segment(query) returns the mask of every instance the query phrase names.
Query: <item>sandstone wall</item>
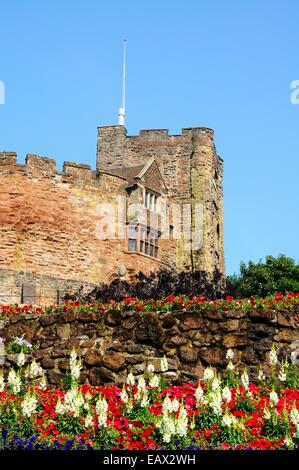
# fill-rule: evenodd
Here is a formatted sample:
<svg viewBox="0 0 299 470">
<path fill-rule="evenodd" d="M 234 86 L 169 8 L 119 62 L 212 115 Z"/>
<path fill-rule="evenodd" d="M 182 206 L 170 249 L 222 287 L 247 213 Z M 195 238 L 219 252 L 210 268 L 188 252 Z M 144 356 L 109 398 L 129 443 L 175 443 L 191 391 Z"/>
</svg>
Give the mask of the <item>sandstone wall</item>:
<svg viewBox="0 0 299 470">
<path fill-rule="evenodd" d="M 70 312 L 62 314 L 45 314 L 41 316 L 26 314 L 0 320 L 0 336 L 8 343 L 13 337 L 22 335 L 34 345 L 39 347 L 34 354 L 38 361 L 47 372 L 50 384 L 59 384 L 68 366 L 68 357 L 74 346 L 83 358 L 84 367 L 80 381 L 97 385 L 110 382 L 120 385 L 124 382 L 129 369 L 137 376 L 145 371 L 147 364 L 153 363 L 159 372 L 161 359 L 165 353 L 168 358 L 169 370 L 164 377 L 172 383 L 197 380 L 201 375 L 205 366 L 210 365 L 222 370 L 226 365 L 225 355 L 228 348 L 234 349 L 235 357 L 235 365 L 241 368 L 247 367 L 251 377 L 256 378 L 258 366 L 268 360 L 269 352 L 274 341 L 281 358 L 291 353 L 293 341 L 299 340 L 299 312 L 252 311 L 248 312 L 237 311 L 210 311 L 165 313 L 149 312 L 140 317 L 134 312 L 124 312 L 112 311 L 105 314 Z M 7 355 L 6 366 L 16 361 L 15 355 Z"/>
<path fill-rule="evenodd" d="M 0 302 L 21 302 L 22 285 L 35 285 L 41 292 L 39 299 L 48 298 L 53 303 L 56 295 L 54 291 L 68 289 L 71 285 L 75 288 L 82 283 L 86 286 L 111 282 L 117 275 L 119 265 L 125 265 L 129 274 L 141 271 L 147 274 L 162 267 L 172 266 L 175 258 L 173 244 L 170 243 L 169 257 L 165 252 L 169 248 L 163 240 L 164 251 L 161 263 L 154 259 L 127 252 L 127 246 L 125 220 L 121 212 L 122 204 L 126 205 L 126 187 L 127 183 L 125 179 L 104 174 L 99 175 L 87 165 L 65 162 L 62 172 L 57 171 L 55 160 L 35 155 L 28 155 L 24 165 L 16 163 L 16 153 L 2 152 L 0 156 Z M 111 234 L 112 224 L 107 223 L 105 217 L 114 210 L 117 230 Z M 40 303 L 36 299 L 33 303 Z"/>
</svg>

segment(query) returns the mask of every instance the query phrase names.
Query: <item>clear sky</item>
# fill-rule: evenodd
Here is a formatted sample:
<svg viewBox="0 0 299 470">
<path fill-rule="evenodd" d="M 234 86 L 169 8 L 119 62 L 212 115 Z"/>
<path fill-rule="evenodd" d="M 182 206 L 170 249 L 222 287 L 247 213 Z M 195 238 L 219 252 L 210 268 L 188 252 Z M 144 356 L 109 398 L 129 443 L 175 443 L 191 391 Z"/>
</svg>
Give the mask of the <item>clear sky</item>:
<svg viewBox="0 0 299 470">
<path fill-rule="evenodd" d="M 64 160 L 91 164 L 95 168 L 97 125 L 116 124 L 121 94 L 122 39 L 126 37 L 128 45 L 127 84 L 127 111 L 126 126 L 130 135 L 144 128 L 169 128 L 170 133 L 179 133 L 182 127 L 203 126 L 214 128 L 217 151 L 224 158 L 225 236 L 226 269 L 228 274 L 238 272 L 240 261 L 258 260 L 268 254 L 276 255 L 280 252 L 299 260 L 298 236 L 299 232 L 298 196 L 299 148 L 299 106 L 291 103 L 291 82 L 299 79 L 299 0 L 159 0 L 116 0 L 112 2 L 96 0 L 0 0 L 0 79 L 5 84 L 5 104 L 0 106 L 0 149 L 18 152 L 20 162 L 24 161 L 26 153 L 35 153 L 56 158 L 60 170 Z"/>
</svg>

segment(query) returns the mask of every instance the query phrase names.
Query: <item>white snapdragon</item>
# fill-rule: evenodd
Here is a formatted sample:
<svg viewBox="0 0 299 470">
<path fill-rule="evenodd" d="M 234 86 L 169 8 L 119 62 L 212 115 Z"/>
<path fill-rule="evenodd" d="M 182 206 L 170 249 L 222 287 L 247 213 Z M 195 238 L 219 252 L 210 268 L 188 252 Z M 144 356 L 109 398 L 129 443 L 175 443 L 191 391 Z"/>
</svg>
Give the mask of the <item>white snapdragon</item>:
<svg viewBox="0 0 299 470">
<path fill-rule="evenodd" d="M 269 356 L 269 360 L 270 364 L 272 367 L 276 365 L 278 363 L 278 359 L 276 349 L 274 344 L 273 343 Z"/>
<path fill-rule="evenodd" d="M 160 384 L 160 378 L 157 374 L 153 374 L 149 381 L 149 386 L 153 388 L 158 388 Z"/>
<path fill-rule="evenodd" d="M 208 402 L 210 406 L 215 414 L 222 414 L 222 398 L 221 391 L 222 390 L 218 389 L 209 394 L 208 398 Z"/>
<path fill-rule="evenodd" d="M 222 396 L 224 400 L 228 403 L 231 401 L 232 395 L 230 390 L 228 386 L 225 386 L 222 391 Z"/>
<path fill-rule="evenodd" d="M 85 418 L 84 425 L 87 429 L 88 428 L 93 426 L 93 417 L 89 412 Z"/>
<path fill-rule="evenodd" d="M 249 385 L 249 379 L 246 368 L 245 368 L 242 375 L 241 376 L 241 380 L 242 384 L 246 390 L 248 389 Z"/>
<path fill-rule="evenodd" d="M 126 403 L 124 404 L 128 403 L 129 399 L 129 396 L 128 395 L 125 387 L 124 386 L 120 395 L 120 397 L 123 403 Z"/>
<path fill-rule="evenodd" d="M 284 443 L 288 449 L 294 449 L 295 447 L 295 445 L 291 437 L 289 435 L 285 437 Z"/>
<path fill-rule="evenodd" d="M 130 371 L 127 377 L 126 383 L 131 386 L 134 386 L 135 384 L 135 378 L 132 372 Z"/>
<path fill-rule="evenodd" d="M 175 418 L 172 417 L 166 409 L 163 409 L 162 419 L 159 425 L 160 428 L 163 436 L 163 440 L 165 443 L 169 443 L 173 434 L 174 436 L 176 432 L 176 423 Z"/>
<path fill-rule="evenodd" d="M 153 364 L 148 364 L 147 369 L 147 370 L 149 374 L 153 374 L 155 372 L 155 368 Z"/>
<path fill-rule="evenodd" d="M 226 355 L 226 359 L 231 360 L 234 358 L 234 353 L 232 349 L 228 349 Z"/>
<path fill-rule="evenodd" d="M 181 437 L 183 437 L 187 435 L 188 429 L 188 417 L 187 412 L 184 406 L 182 404 L 179 409 L 180 409 L 178 418 L 176 422 L 176 434 Z"/>
<path fill-rule="evenodd" d="M 39 388 L 42 390 L 46 390 L 47 386 L 47 382 L 46 375 L 43 373 L 41 378 L 39 382 Z"/>
<path fill-rule="evenodd" d="M 5 382 L 2 370 L 0 373 L 0 392 L 3 392 L 5 389 Z"/>
<path fill-rule="evenodd" d="M 29 368 L 29 377 L 31 378 L 35 378 L 40 376 L 43 374 L 43 370 L 41 366 L 40 365 L 36 363 L 35 358 L 30 365 Z"/>
<path fill-rule="evenodd" d="M 265 380 L 265 376 L 262 366 L 259 367 L 258 375 L 258 379 L 259 381 L 263 381 Z"/>
<path fill-rule="evenodd" d="M 174 398 L 171 403 L 171 408 L 173 412 L 177 412 L 180 407 L 180 405 L 179 401 L 175 398 Z"/>
<path fill-rule="evenodd" d="M 269 408 L 267 407 L 265 407 L 263 413 L 266 420 L 269 420 L 271 417 L 271 412 Z"/>
<path fill-rule="evenodd" d="M 143 391 L 141 399 L 140 404 L 141 407 L 146 408 L 149 406 L 149 402 L 148 393 L 147 389 L 145 388 Z"/>
<path fill-rule="evenodd" d="M 162 405 L 162 410 L 164 414 L 172 411 L 172 403 L 168 394 L 167 394 L 164 399 Z"/>
<path fill-rule="evenodd" d="M 18 394 L 21 390 L 21 384 L 22 384 L 20 376 L 16 373 L 14 369 L 10 369 L 8 376 L 8 384 L 12 387 L 13 391 L 14 394 Z"/>
<path fill-rule="evenodd" d="M 55 409 L 55 412 L 59 415 L 65 414 L 66 410 L 64 404 L 62 403 L 60 398 L 58 398 Z"/>
<path fill-rule="evenodd" d="M 270 400 L 275 404 L 279 401 L 279 398 L 277 393 L 275 392 L 277 391 L 272 390 L 270 394 L 269 395 Z"/>
<path fill-rule="evenodd" d="M 216 390 L 220 388 L 221 384 L 221 379 L 216 376 L 213 379 L 211 384 L 212 390 Z"/>
<path fill-rule="evenodd" d="M 287 376 L 285 371 L 283 371 L 285 370 L 281 368 L 280 372 L 279 370 L 278 378 L 281 382 L 285 382 L 287 380 Z"/>
<path fill-rule="evenodd" d="M 204 392 L 200 384 L 201 383 L 199 383 L 197 388 L 195 392 L 195 396 L 197 403 L 197 405 L 203 401 L 204 401 Z"/>
<path fill-rule="evenodd" d="M 68 391 L 65 395 L 64 399 L 64 403 L 66 410 L 72 413 L 75 417 L 79 417 L 80 416 L 82 407 L 85 403 L 84 398 L 82 393 L 78 391 L 75 387 L 72 387 L 72 389 Z"/>
<path fill-rule="evenodd" d="M 23 351 L 21 351 L 18 355 L 17 363 L 18 367 L 23 367 L 26 361 L 26 357 Z"/>
<path fill-rule="evenodd" d="M 161 360 L 161 372 L 165 372 L 168 371 L 168 361 L 165 355 L 164 356 Z"/>
<path fill-rule="evenodd" d="M 105 427 L 107 426 L 108 408 L 108 404 L 105 398 L 103 397 L 98 400 L 96 404 L 96 410 L 98 417 L 98 423 L 99 427 Z"/>
<path fill-rule="evenodd" d="M 299 412 L 297 408 L 295 402 L 294 404 L 291 411 L 290 412 L 290 419 L 293 424 L 298 428 L 299 428 Z"/>
<path fill-rule="evenodd" d="M 38 402 L 35 396 L 31 394 L 26 394 L 24 398 L 21 406 L 22 412 L 24 416 L 29 417 L 34 413 L 35 413 L 37 408 Z"/>
<path fill-rule="evenodd" d="M 207 367 L 204 372 L 203 379 L 203 380 L 207 381 L 208 380 L 212 380 L 215 374 L 214 373 L 213 369 L 211 367 Z"/>
<path fill-rule="evenodd" d="M 227 365 L 227 369 L 230 371 L 233 371 L 235 367 L 232 361 L 230 360 Z"/>
<path fill-rule="evenodd" d="M 232 426 L 233 422 L 233 416 L 231 416 L 227 413 L 222 417 L 222 421 L 223 425 L 230 427 Z"/>
</svg>

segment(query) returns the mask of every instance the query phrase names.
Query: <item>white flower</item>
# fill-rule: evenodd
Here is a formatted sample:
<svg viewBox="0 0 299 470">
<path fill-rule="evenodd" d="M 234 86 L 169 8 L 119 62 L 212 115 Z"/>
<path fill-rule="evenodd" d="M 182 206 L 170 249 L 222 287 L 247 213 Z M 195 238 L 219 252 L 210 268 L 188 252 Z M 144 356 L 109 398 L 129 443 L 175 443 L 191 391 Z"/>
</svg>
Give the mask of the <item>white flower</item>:
<svg viewBox="0 0 299 470">
<path fill-rule="evenodd" d="M 140 406 L 146 408 L 149 406 L 149 402 L 148 393 L 146 389 L 144 389 L 142 394 L 141 403 L 140 401 Z"/>
<path fill-rule="evenodd" d="M 296 427 L 299 426 L 299 411 L 298 411 L 295 403 L 294 402 L 292 409 L 290 413 L 290 419 L 292 422 Z"/>
<path fill-rule="evenodd" d="M 227 368 L 228 370 L 233 371 L 235 367 L 233 364 L 234 363 L 230 360 L 228 363 Z"/>
<path fill-rule="evenodd" d="M 43 374 L 43 370 L 41 366 L 40 365 L 36 363 L 35 358 L 30 365 L 29 368 L 29 374 L 30 378 L 35 378 L 42 375 Z"/>
<path fill-rule="evenodd" d="M 127 403 L 129 401 L 129 397 L 126 391 L 125 387 L 123 387 L 120 397 L 123 403 Z"/>
<path fill-rule="evenodd" d="M 267 407 L 265 407 L 264 410 L 264 416 L 266 420 L 267 418 L 267 420 L 271 418 L 271 412 L 269 408 Z"/>
<path fill-rule="evenodd" d="M 150 378 L 149 385 L 150 387 L 154 388 L 158 388 L 160 384 L 160 377 L 156 374 L 152 374 L 154 375 Z"/>
<path fill-rule="evenodd" d="M 47 387 L 47 380 L 45 375 L 44 372 L 39 382 L 39 388 L 43 390 L 45 390 Z"/>
<path fill-rule="evenodd" d="M 70 364 L 70 371 L 71 375 L 74 380 L 78 380 L 80 376 L 80 372 L 82 368 L 82 361 L 79 359 Z"/>
<path fill-rule="evenodd" d="M 8 376 L 8 384 L 12 387 L 13 391 L 14 394 L 18 394 L 21 390 L 21 384 L 22 384 L 20 376 L 16 373 L 14 369 L 10 369 Z"/>
<path fill-rule="evenodd" d="M 284 445 L 285 444 L 287 448 L 292 449 L 295 447 L 294 443 L 290 436 L 286 436 L 284 441 Z"/>
<path fill-rule="evenodd" d="M 135 378 L 133 374 L 131 373 L 133 372 L 130 372 L 127 377 L 126 383 L 131 386 L 134 386 L 135 384 Z"/>
<path fill-rule="evenodd" d="M 56 405 L 55 410 L 58 415 L 61 415 L 65 413 L 66 411 L 65 407 L 61 401 L 61 400 L 59 397 Z"/>
<path fill-rule="evenodd" d="M 273 390 L 272 390 L 269 396 L 270 400 L 275 404 L 279 401 L 279 398 L 277 393 Z"/>
<path fill-rule="evenodd" d="M 265 374 L 264 374 L 262 366 L 260 366 L 258 373 L 258 380 L 261 381 L 265 380 Z"/>
<path fill-rule="evenodd" d="M 275 366 L 277 364 L 278 360 L 276 349 L 274 344 L 273 343 L 269 356 L 269 361 L 271 366 Z"/>
<path fill-rule="evenodd" d="M 172 411 L 172 403 L 170 399 L 169 395 L 166 395 L 163 401 L 162 406 L 162 410 L 164 414 L 168 413 Z"/>
<path fill-rule="evenodd" d="M 211 384 L 212 390 L 216 390 L 220 388 L 221 384 L 221 381 L 216 375 L 213 379 Z"/>
<path fill-rule="evenodd" d="M 232 415 L 231 417 L 230 415 L 226 413 L 222 418 L 222 421 L 224 425 L 230 427 L 233 423 Z"/>
<path fill-rule="evenodd" d="M 69 359 L 70 365 L 74 363 L 75 361 L 76 363 L 77 357 L 77 353 L 75 349 L 72 349 L 70 356 L 70 361 Z"/>
<path fill-rule="evenodd" d="M 107 425 L 108 408 L 108 404 L 105 398 L 103 397 L 98 400 L 96 404 L 96 409 L 98 416 L 98 421 L 99 427 L 106 427 Z"/>
<path fill-rule="evenodd" d="M 5 382 L 2 370 L 0 373 L 0 392 L 3 392 L 5 389 Z"/>
<path fill-rule="evenodd" d="M 245 389 L 248 389 L 249 383 L 249 379 L 246 368 L 245 368 L 241 377 L 241 381 Z"/>
<path fill-rule="evenodd" d="M 18 367 L 22 367 L 25 363 L 26 361 L 26 357 L 23 351 L 21 351 L 18 356 L 17 363 Z"/>
<path fill-rule="evenodd" d="M 222 397 L 220 389 L 217 389 L 217 390 L 210 393 L 209 392 L 208 398 L 208 402 L 214 413 L 218 414 L 222 414 Z"/>
<path fill-rule="evenodd" d="M 232 360 L 234 357 L 234 351 L 233 353 L 232 349 L 228 349 L 226 355 L 226 359 Z"/>
<path fill-rule="evenodd" d="M 151 374 L 155 372 L 155 368 L 153 364 L 148 364 L 147 369 L 148 373 Z"/>
<path fill-rule="evenodd" d="M 87 428 L 93 426 L 93 416 L 89 413 L 88 413 L 85 419 L 84 426 Z"/>
<path fill-rule="evenodd" d="M 21 406 L 23 415 L 27 417 L 30 417 L 34 412 L 35 414 L 36 410 L 38 402 L 35 396 L 30 394 L 26 394 L 23 401 Z"/>
<path fill-rule="evenodd" d="M 198 405 L 202 400 L 203 402 L 204 392 L 200 384 L 201 383 L 199 383 L 197 388 L 195 392 L 195 397 L 197 401 Z"/>
<path fill-rule="evenodd" d="M 171 405 L 172 411 L 177 412 L 180 406 L 180 405 L 179 401 L 175 398 L 174 398 L 171 403 Z"/>
<path fill-rule="evenodd" d="M 182 405 L 181 404 L 178 418 L 176 422 L 176 434 L 182 437 L 186 436 L 188 431 L 188 417 L 187 412 L 184 406 Z"/>
<path fill-rule="evenodd" d="M 282 369 L 279 371 L 278 378 L 281 382 L 285 382 L 287 378 L 287 376 L 283 369 Z"/>
<path fill-rule="evenodd" d="M 161 360 L 161 372 L 165 372 L 168 371 L 168 361 L 165 355 L 164 356 Z"/>
<path fill-rule="evenodd" d="M 213 379 L 214 375 L 214 372 L 212 368 L 211 367 L 207 367 L 204 372 L 203 378 L 205 381 Z"/>
<path fill-rule="evenodd" d="M 222 396 L 225 401 L 229 403 L 231 400 L 231 396 L 232 398 L 231 392 L 228 386 L 225 386 L 222 391 Z"/>
</svg>

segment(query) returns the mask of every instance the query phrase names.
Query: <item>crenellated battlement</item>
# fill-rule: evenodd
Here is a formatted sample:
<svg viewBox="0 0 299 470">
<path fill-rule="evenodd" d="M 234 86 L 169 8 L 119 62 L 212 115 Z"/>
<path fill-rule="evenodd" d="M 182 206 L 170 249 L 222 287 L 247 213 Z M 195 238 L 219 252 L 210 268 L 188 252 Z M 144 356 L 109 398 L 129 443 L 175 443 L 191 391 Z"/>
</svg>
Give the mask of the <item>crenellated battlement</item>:
<svg viewBox="0 0 299 470">
<path fill-rule="evenodd" d="M 66 161 L 64 163 L 62 172 L 57 171 L 56 160 L 50 157 L 46 157 L 35 154 L 27 154 L 25 160 L 25 164 L 17 163 L 17 153 L 13 152 L 3 151 L 0 154 L 0 173 L 5 171 L 5 167 L 9 167 L 10 174 L 13 170 L 20 171 L 31 172 L 35 174 L 39 174 L 42 176 L 53 176 L 58 175 L 67 177 L 72 176 L 86 181 L 96 178 L 96 172 L 92 170 L 91 166 L 86 164 Z"/>
</svg>

